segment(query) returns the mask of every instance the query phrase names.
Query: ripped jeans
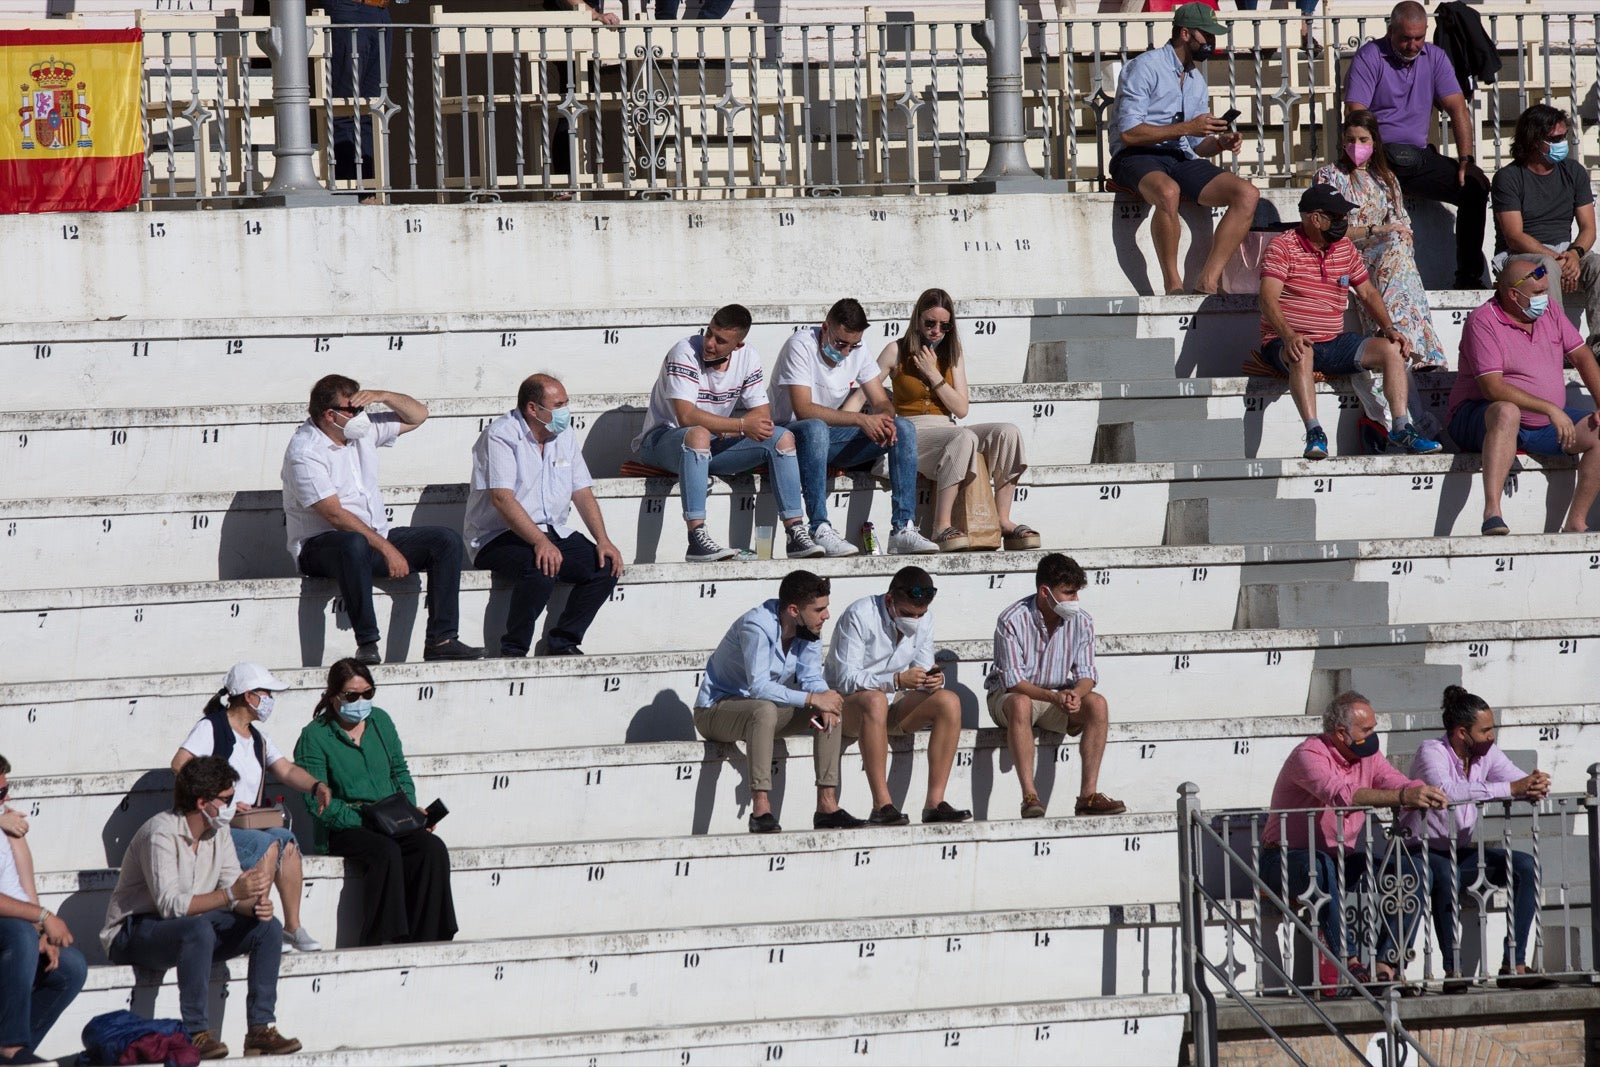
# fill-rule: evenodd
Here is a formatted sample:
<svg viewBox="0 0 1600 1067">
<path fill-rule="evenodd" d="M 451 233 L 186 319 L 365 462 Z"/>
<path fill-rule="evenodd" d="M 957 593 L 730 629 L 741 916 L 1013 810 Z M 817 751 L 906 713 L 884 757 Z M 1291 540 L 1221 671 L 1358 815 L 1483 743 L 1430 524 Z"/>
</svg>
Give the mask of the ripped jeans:
<svg viewBox="0 0 1600 1067">
<path fill-rule="evenodd" d="M 650 431 L 641 442 L 639 457 L 649 464 L 678 472 L 684 519 L 688 521 L 705 521 L 710 475 L 728 475 L 751 471 L 765 465 L 776 498 L 779 517 L 785 522 L 803 516 L 798 463 L 792 437 L 780 425 L 766 441 L 757 442 L 745 437 L 735 439 L 713 436 L 706 454 L 690 449 L 684 443 L 690 428 L 661 426 Z M 790 441 L 786 451 L 779 451 L 778 442 L 787 437 Z"/>
</svg>

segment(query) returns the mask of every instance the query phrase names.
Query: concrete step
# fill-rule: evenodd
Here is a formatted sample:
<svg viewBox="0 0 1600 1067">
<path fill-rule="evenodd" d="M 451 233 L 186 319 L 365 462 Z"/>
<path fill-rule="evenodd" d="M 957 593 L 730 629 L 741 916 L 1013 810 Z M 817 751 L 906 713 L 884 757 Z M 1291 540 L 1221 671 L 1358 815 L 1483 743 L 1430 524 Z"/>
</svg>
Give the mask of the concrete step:
<svg viewBox="0 0 1600 1067">
<path fill-rule="evenodd" d="M 314 1051 L 468 1037 L 474 1040 L 760 1020 L 780 1002 L 786 1015 L 824 1017 L 846 1005 L 851 1012 L 919 1011 L 1115 995 L 1172 995 L 1177 933 L 1174 917 L 1145 907 L 977 912 L 762 926 L 714 926 L 635 933 L 405 946 L 287 956 L 279 976 L 277 1013 L 280 1027 Z M 83 992 L 65 1013 L 40 1051 L 47 1056 L 64 1053 L 89 1017 L 127 1005 L 164 1018 L 177 1016 L 176 991 L 170 972 L 161 986 L 135 986 L 131 969 L 107 967 L 93 969 Z M 222 1012 L 213 986 L 213 1003 L 222 1039 L 237 1047 L 242 1038 L 240 1011 Z M 326 1004 L 371 996 L 380 989 L 386 998 L 384 1011 L 327 1011 Z M 242 1003 L 246 960 L 226 964 L 229 1003 Z M 541 1011 L 527 1011 L 529 990 L 539 990 Z M 451 1004 L 448 1022 L 441 1025 L 436 1006 Z M 1043 864 L 1068 876 L 1064 860 Z M 1117 960 L 1086 968 L 1082 962 Z"/>
<path fill-rule="evenodd" d="M 1381 624 L 1388 620 L 1388 591 L 1383 584 L 1376 582 L 1358 583 L 1331 581 L 1289 581 L 1252 584 L 1241 589 L 1240 610 L 1242 624 L 1247 626 L 1290 627 L 1305 625 L 1312 621 L 1325 625 L 1354 626 Z"/>
<path fill-rule="evenodd" d="M 1445 686 L 1462 684 L 1463 670 L 1459 665 L 1446 663 L 1390 664 L 1341 668 L 1314 672 L 1311 687 L 1313 698 L 1320 697 L 1326 702 L 1342 691 L 1355 690 L 1368 696 L 1376 706 L 1397 711 L 1425 711 L 1439 708 Z"/>
<path fill-rule="evenodd" d="M 1220 495 L 1173 501 L 1169 504 L 1163 542 L 1169 544 L 1238 544 L 1315 540 L 1318 508 L 1315 502 L 1307 500 L 1244 499 Z"/>
<path fill-rule="evenodd" d="M 1244 459 L 1242 419 L 1174 419 L 1105 423 L 1100 426 L 1095 442 L 1095 461 L 1105 463 L 1118 463 Z"/>
<path fill-rule="evenodd" d="M 1170 343 L 1159 338 L 1072 338 L 1032 342 L 1028 348 L 1024 381 L 1035 382 L 1059 381 L 1084 382 L 1168 379 L 1172 377 L 1173 351 Z"/>
</svg>

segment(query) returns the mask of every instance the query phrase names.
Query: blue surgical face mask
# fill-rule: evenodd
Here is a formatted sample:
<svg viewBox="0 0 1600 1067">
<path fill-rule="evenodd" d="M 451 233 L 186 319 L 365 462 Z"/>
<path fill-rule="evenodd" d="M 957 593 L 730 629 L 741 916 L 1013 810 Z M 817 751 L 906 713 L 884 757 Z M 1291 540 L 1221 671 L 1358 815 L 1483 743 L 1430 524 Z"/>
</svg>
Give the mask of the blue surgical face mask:
<svg viewBox="0 0 1600 1067">
<path fill-rule="evenodd" d="M 1528 296 L 1528 303 L 1525 309 L 1525 313 L 1531 320 L 1537 320 L 1548 310 L 1549 298 L 1547 294 Z"/>
<path fill-rule="evenodd" d="M 1547 143 L 1544 152 L 1544 159 L 1552 164 L 1559 163 L 1568 158 L 1569 148 L 1568 142 L 1564 139 L 1560 141 Z"/>
<path fill-rule="evenodd" d="M 822 340 L 820 348 L 821 354 L 831 365 L 837 365 L 844 360 L 845 354 L 837 349 L 830 341 Z"/>
<path fill-rule="evenodd" d="M 552 434 L 559 435 L 565 432 L 570 428 L 571 420 L 570 406 L 564 405 L 562 407 L 549 409 L 551 417 L 546 427 Z"/>
<path fill-rule="evenodd" d="M 373 706 L 371 698 L 362 698 L 357 700 L 343 703 L 337 708 L 337 713 L 344 722 L 352 726 L 360 724 L 369 716 Z"/>
</svg>

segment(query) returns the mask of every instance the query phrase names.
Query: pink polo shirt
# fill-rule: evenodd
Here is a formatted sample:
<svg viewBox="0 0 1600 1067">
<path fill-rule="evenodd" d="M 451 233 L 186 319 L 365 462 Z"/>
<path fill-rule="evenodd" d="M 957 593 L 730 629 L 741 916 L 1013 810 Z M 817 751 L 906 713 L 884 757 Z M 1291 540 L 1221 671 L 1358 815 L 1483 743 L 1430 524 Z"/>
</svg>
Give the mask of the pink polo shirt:
<svg viewBox="0 0 1600 1067">
<path fill-rule="evenodd" d="M 1565 315 L 1551 310 L 1533 322 L 1531 335 L 1507 315 L 1496 298 L 1492 298 L 1469 314 L 1463 327 L 1457 378 L 1448 402 L 1451 415 L 1465 402 L 1485 399 L 1477 382 L 1479 375 L 1501 373 L 1504 383 L 1564 409 L 1566 402 L 1565 355 L 1583 346 L 1584 340 Z M 1522 410 L 1521 426 L 1531 429 L 1548 426 L 1551 420 L 1541 412 Z"/>
<path fill-rule="evenodd" d="M 1347 761 L 1328 736 L 1318 734 L 1306 739 L 1289 755 L 1274 785 L 1270 806 L 1273 810 L 1326 808 L 1316 816 L 1318 850 L 1326 852 L 1355 850 L 1366 815 L 1363 811 L 1349 812 L 1343 815 L 1343 841 L 1336 841 L 1338 822 L 1333 808 L 1350 806 L 1358 789 L 1394 789 L 1425 784 L 1408 778 L 1392 766 L 1382 753 L 1355 762 Z M 1271 818 L 1262 835 L 1264 845 L 1301 849 L 1307 846 L 1307 818 L 1306 814 L 1283 816 L 1288 841 L 1281 840 L 1279 819 Z"/>
</svg>

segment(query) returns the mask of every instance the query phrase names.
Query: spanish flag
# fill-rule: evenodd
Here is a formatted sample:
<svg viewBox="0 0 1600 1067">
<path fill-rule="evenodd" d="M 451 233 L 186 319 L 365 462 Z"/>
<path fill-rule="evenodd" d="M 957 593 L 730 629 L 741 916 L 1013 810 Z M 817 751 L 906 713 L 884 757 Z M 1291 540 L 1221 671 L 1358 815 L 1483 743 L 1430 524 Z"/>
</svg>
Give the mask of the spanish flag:
<svg viewBox="0 0 1600 1067">
<path fill-rule="evenodd" d="M 10 95 L 10 106 L 0 107 L 0 213 L 120 210 L 139 201 L 144 151 L 140 104 L 141 89 L 142 33 L 138 28 L 83 31 L 0 31 L 0 90 Z"/>
</svg>

